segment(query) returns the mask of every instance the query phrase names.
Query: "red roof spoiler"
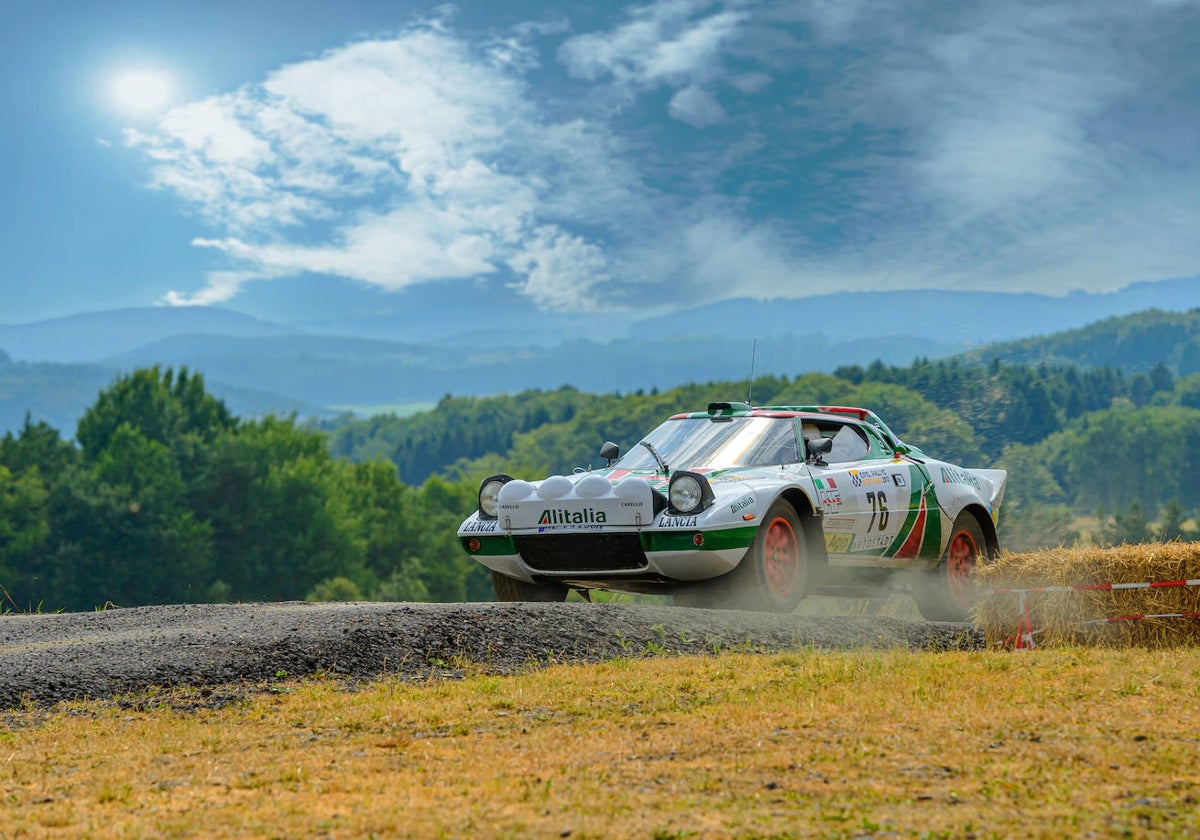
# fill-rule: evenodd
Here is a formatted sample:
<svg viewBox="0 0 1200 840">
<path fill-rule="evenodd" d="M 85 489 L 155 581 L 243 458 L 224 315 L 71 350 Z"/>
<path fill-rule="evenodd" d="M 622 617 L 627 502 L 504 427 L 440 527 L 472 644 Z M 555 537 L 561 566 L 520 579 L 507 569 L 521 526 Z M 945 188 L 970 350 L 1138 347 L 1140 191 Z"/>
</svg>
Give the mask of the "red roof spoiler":
<svg viewBox="0 0 1200 840">
<path fill-rule="evenodd" d="M 863 408 L 844 406 L 824 406 L 818 406 L 820 412 L 853 416 L 862 421 L 866 421 L 870 412 Z"/>
</svg>

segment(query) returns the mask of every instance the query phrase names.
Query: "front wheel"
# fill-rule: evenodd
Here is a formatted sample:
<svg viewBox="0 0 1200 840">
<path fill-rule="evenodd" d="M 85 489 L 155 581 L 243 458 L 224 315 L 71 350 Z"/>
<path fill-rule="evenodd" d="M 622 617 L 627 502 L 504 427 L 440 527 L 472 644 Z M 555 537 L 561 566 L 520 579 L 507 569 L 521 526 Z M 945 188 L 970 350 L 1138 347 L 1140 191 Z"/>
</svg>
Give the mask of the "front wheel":
<svg viewBox="0 0 1200 840">
<path fill-rule="evenodd" d="M 676 594 L 675 603 L 679 605 L 785 613 L 792 612 L 804 596 L 808 581 L 808 555 L 804 529 L 793 507 L 786 500 L 778 499 L 769 508 L 750 549 L 737 567 L 723 577 L 695 585 Z"/>
<path fill-rule="evenodd" d="M 946 549 L 938 564 L 933 570 L 921 573 L 914 586 L 914 595 L 919 611 L 926 620 L 961 622 L 967 620 L 978 597 L 975 570 L 979 564 L 986 561 L 990 554 L 983 530 L 974 516 L 965 510 L 956 520 Z"/>
<path fill-rule="evenodd" d="M 492 571 L 492 578 L 497 601 L 504 602 L 558 602 L 565 601 L 569 590 L 567 586 L 555 582 L 541 583 L 529 583 L 506 576 L 498 572 Z"/>
</svg>

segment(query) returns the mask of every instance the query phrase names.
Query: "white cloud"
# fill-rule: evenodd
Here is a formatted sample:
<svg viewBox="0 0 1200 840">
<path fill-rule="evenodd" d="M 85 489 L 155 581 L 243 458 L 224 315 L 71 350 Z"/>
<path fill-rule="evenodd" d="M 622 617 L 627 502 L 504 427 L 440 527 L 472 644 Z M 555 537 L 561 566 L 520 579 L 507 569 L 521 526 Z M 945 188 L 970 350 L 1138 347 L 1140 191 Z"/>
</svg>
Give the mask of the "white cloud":
<svg viewBox="0 0 1200 840">
<path fill-rule="evenodd" d="M 663 0 L 629 7 L 609 29 L 569 36 L 565 19 L 519 26 L 474 42 L 456 35 L 445 21 L 408 26 L 395 36 L 351 44 L 272 72 L 262 83 L 174 109 L 150 132 L 127 132 L 126 143 L 146 154 L 155 184 L 196 207 L 211 231 L 195 241 L 224 262 L 198 293 L 170 292 L 169 304 L 229 301 L 245 283 L 309 272 L 335 275 L 393 291 L 412 284 L 475 277 L 513 284 L 541 307 L 578 311 L 672 301 L 682 306 L 737 295 L 772 297 L 886 288 L 1113 289 L 1135 280 L 1200 273 L 1197 142 L 1200 134 L 1190 33 L 1200 31 L 1197 6 L 1067 2 L 951 5 L 920 1 Z"/>
<path fill-rule="evenodd" d="M 605 277 L 599 248 L 580 235 L 546 234 L 558 223 L 586 216 L 585 195 L 622 193 L 620 162 L 608 160 L 604 136 L 577 122 L 548 126 L 527 100 L 523 79 L 473 53 L 468 44 L 434 27 L 415 26 L 393 39 L 361 42 L 276 71 L 261 85 L 189 105 L 167 114 L 154 135 L 129 134 L 126 142 L 144 150 L 155 163 L 154 184 L 196 204 L 225 236 L 198 238 L 196 245 L 216 249 L 250 270 L 212 275 L 207 290 L 191 297 L 173 294 L 169 302 L 229 300 L 239 284 L 263 276 L 310 272 L 348 277 L 389 290 L 413 283 L 487 275 L 507 267 L 523 272 L 519 285 L 540 302 L 586 309 L 596 305 L 590 291 Z M 575 293 L 560 290 L 564 266 L 601 273 L 574 276 Z M 565 186 L 577 190 L 577 199 L 545 199 Z"/>
<path fill-rule="evenodd" d="M 526 293 L 543 308 L 566 311 L 589 310 L 594 302 L 600 303 L 600 289 L 610 277 L 607 260 L 601 249 L 580 237 L 569 234 L 553 226 L 546 226 L 538 229 L 520 253 L 512 257 L 509 264 L 517 272 L 528 277 L 525 287 Z"/>
<path fill-rule="evenodd" d="M 206 286 L 195 294 L 190 294 L 173 290 L 167 292 L 159 302 L 162 305 L 179 307 L 184 306 L 206 306 L 225 302 L 234 298 L 244 284 L 251 281 L 269 279 L 272 275 L 262 272 L 230 271 L 215 271 L 208 274 Z M 192 244 L 203 246 L 206 244 L 203 240 L 198 240 Z"/>
<path fill-rule="evenodd" d="M 838 160 L 839 171 L 855 171 L 853 203 L 837 210 L 845 222 L 855 221 L 858 234 L 821 262 L 804 261 L 805 270 L 837 275 L 856 288 L 986 288 L 1024 291 L 1111 290 L 1147 276 L 1183 276 L 1200 270 L 1200 248 L 1181 236 L 1170 209 L 1200 184 L 1196 159 L 1168 161 L 1141 127 L 1147 119 L 1165 134 L 1179 136 L 1171 121 L 1195 121 L 1197 103 L 1168 92 L 1180 85 L 1179 73 L 1200 82 L 1188 55 L 1189 32 L 1200 31 L 1195 10 L 1162 13 L 1121 2 L 972 4 L 950 7 L 935 3 L 864 2 L 804 5 L 800 16 L 819 34 L 810 69 L 842 54 L 837 76 L 817 100 L 805 101 L 807 125 L 821 123 L 857 137 L 861 158 Z M 1163 192 L 1150 200 L 1145 185 L 1156 181 Z"/>
<path fill-rule="evenodd" d="M 670 116 L 698 127 L 722 121 L 724 111 L 713 93 L 699 86 L 725 77 L 722 58 L 727 46 L 738 37 L 749 16 L 747 12 L 728 10 L 706 14 L 713 4 L 697 0 L 661 0 L 657 3 L 630 8 L 627 21 L 608 32 L 589 33 L 570 38 L 560 47 L 559 57 L 572 75 L 592 81 L 610 78 L 619 88 L 650 89 L 664 85 L 677 90 L 668 109 Z"/>
<path fill-rule="evenodd" d="M 697 86 L 690 86 L 675 93 L 668 106 L 668 112 L 674 118 L 700 128 L 725 121 L 729 117 L 716 98 L 709 92 Z"/>
</svg>

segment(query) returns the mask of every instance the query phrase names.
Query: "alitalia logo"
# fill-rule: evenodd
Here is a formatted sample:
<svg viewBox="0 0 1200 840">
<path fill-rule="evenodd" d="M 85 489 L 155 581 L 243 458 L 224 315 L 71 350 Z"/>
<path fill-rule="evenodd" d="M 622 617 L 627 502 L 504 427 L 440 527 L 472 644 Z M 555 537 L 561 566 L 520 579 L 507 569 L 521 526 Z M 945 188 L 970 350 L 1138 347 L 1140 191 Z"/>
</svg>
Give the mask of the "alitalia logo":
<svg viewBox="0 0 1200 840">
<path fill-rule="evenodd" d="M 606 523 L 607 517 L 605 511 L 588 508 L 574 511 L 564 508 L 562 509 L 547 509 L 543 510 L 538 520 L 538 525 L 602 524 Z"/>
</svg>

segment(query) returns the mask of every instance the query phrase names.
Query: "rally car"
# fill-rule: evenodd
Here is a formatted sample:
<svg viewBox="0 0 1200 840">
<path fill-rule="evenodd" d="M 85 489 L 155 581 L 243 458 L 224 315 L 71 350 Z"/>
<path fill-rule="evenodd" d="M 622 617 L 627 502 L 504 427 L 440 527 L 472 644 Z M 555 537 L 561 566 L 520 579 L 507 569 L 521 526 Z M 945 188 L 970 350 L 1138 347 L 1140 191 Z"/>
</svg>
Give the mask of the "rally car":
<svg viewBox="0 0 1200 840">
<path fill-rule="evenodd" d="M 608 466 L 530 482 L 499 474 L 481 481 L 477 510 L 462 523 L 457 534 L 467 553 L 492 571 L 496 597 L 503 601 L 562 601 L 571 589 L 672 594 L 677 605 L 792 612 L 806 594 L 873 595 L 891 587 L 910 589 L 924 618 L 957 622 L 966 619 L 976 598 L 974 567 L 998 553 L 996 523 L 1008 475 L 1002 470 L 968 469 L 931 458 L 900 440 L 871 410 L 840 406 L 752 406 L 746 403 L 716 402 L 703 411 L 673 415 L 623 454 L 609 441 L 600 451 Z"/>
</svg>

